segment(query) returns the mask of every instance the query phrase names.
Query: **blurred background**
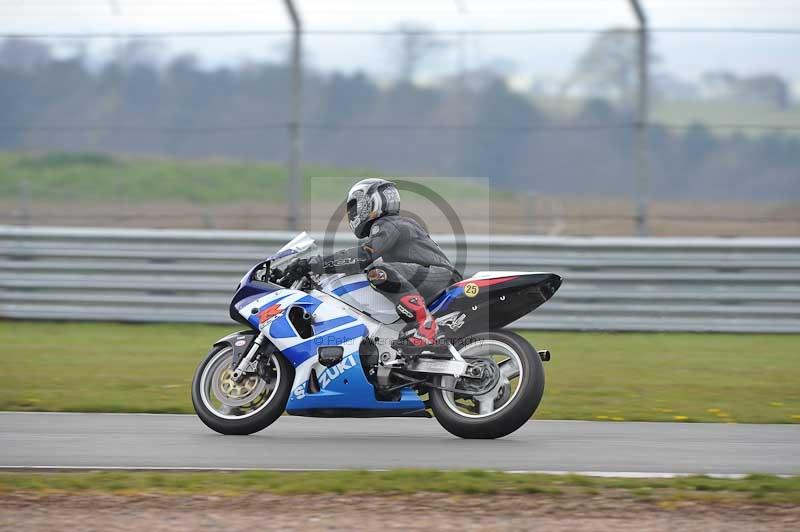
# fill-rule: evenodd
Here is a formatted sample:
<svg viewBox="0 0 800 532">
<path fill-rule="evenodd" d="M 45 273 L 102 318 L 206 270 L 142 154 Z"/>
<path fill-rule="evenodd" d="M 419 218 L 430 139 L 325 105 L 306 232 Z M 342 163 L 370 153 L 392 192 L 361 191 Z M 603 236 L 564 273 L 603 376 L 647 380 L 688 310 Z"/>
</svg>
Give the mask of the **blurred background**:
<svg viewBox="0 0 800 532">
<path fill-rule="evenodd" d="M 467 228 L 471 234 L 666 236 L 799 236 L 800 225 L 800 4 L 794 0 L 591 0 L 450 0 L 393 2 L 296 0 L 165 1 L 135 0 L 0 0 L 0 225 L 282 230 L 289 228 L 323 229 L 343 192 L 310 185 L 315 178 L 380 176 L 461 178 L 469 186 L 447 188 L 449 202 L 466 205 L 479 196 Z"/>
<path fill-rule="evenodd" d="M 267 0 L 196 1 L 104 0 L 0 0 L 0 315 L 17 318 L 230 323 L 226 310 L 231 288 L 248 267 L 302 230 L 340 234 L 336 247 L 349 241 L 341 205 L 350 184 L 363 177 L 386 176 L 426 187 L 453 207 L 450 216 L 430 197 L 403 190 L 404 208 L 420 218 L 466 274 L 492 269 L 557 271 L 566 280 L 556 299 L 516 327 L 546 329 L 766 332 L 800 332 L 800 239 L 800 221 L 800 3 L 796 0 L 496 0 L 373 1 Z M 457 253 L 466 233 L 468 253 Z"/>
<path fill-rule="evenodd" d="M 439 211 L 441 204 L 403 189 L 404 207 L 423 220 L 467 276 L 481 270 L 553 271 L 565 279 L 554 299 L 513 325 L 538 347 L 554 350 L 541 417 L 560 419 L 800 423 L 798 336 L 800 319 L 800 0 L 336 0 L 71 0 L 0 0 L 0 341 L 9 354 L 0 361 L 0 410 L 192 412 L 186 388 L 201 352 L 233 326 L 226 308 L 242 273 L 303 229 L 338 234 L 337 246 L 353 241 L 338 209 L 350 184 L 363 177 L 385 176 L 426 187 L 447 200 L 457 216 Z M 466 236 L 467 257 L 459 256 L 460 223 Z"/>
</svg>

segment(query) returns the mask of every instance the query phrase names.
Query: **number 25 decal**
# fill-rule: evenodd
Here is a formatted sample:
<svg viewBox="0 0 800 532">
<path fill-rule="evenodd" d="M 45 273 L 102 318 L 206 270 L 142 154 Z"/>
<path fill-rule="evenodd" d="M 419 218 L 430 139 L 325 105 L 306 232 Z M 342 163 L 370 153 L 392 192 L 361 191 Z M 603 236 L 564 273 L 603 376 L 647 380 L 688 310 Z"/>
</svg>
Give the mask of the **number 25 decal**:
<svg viewBox="0 0 800 532">
<path fill-rule="evenodd" d="M 469 283 L 464 286 L 464 294 L 468 297 L 472 298 L 479 294 L 479 290 L 480 290 L 478 285 L 474 283 Z"/>
</svg>

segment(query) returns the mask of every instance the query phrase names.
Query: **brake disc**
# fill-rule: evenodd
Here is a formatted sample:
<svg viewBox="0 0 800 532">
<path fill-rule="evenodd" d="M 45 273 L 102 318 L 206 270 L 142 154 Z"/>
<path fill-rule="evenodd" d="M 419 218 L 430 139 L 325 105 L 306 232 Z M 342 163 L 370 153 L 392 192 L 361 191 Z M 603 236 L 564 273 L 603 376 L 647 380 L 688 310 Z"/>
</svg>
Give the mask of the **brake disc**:
<svg viewBox="0 0 800 532">
<path fill-rule="evenodd" d="M 251 402 L 261 394 L 266 387 L 266 383 L 256 374 L 246 374 L 238 383 L 233 380 L 233 372 L 231 368 L 223 366 L 216 371 L 212 378 L 212 391 L 217 399 L 226 406 L 236 407 L 243 406 Z"/>
</svg>

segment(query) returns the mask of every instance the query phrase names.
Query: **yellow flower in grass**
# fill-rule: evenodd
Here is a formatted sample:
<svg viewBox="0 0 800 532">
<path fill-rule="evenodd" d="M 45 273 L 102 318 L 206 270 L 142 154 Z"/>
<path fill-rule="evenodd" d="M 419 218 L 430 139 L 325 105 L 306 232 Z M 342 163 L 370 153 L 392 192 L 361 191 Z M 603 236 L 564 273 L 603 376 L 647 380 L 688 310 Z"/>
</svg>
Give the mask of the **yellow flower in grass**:
<svg viewBox="0 0 800 532">
<path fill-rule="evenodd" d="M 716 414 L 720 412 L 720 409 L 716 408 L 711 408 L 707 409 L 708 414 L 709 413 Z"/>
<path fill-rule="evenodd" d="M 673 415 L 673 419 L 677 421 L 686 421 L 689 419 L 688 416 L 678 415 L 674 416 Z"/>
<path fill-rule="evenodd" d="M 598 415 L 597 414 L 596 419 L 602 420 L 606 420 L 610 418 L 606 415 Z"/>
<path fill-rule="evenodd" d="M 800 421 L 800 415 L 796 415 L 798 414 L 794 415 L 791 415 L 791 419 L 798 421 Z"/>
<path fill-rule="evenodd" d="M 783 403 L 781 402 L 772 402 L 771 401 L 770 406 L 779 407 L 783 406 Z"/>
<path fill-rule="evenodd" d="M 624 418 L 619 416 L 616 416 L 611 418 L 614 421 L 624 421 Z"/>
</svg>

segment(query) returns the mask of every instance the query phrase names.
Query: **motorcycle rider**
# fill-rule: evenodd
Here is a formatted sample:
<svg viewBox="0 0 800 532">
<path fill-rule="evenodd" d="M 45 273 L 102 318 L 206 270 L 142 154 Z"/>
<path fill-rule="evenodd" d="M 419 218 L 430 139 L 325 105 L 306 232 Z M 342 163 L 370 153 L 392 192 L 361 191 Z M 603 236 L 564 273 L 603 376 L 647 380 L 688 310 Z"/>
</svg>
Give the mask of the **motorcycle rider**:
<svg viewBox="0 0 800 532">
<path fill-rule="evenodd" d="M 396 312 L 407 324 L 401 335 L 401 344 L 421 348 L 435 344 L 438 334 L 437 324 L 428 311 L 426 302 L 454 282 L 460 281 L 462 277 L 424 228 L 415 219 L 400 214 L 400 194 L 394 182 L 377 178 L 360 180 L 349 191 L 347 197 L 347 215 L 350 228 L 360 241 L 357 246 L 339 251 L 324 257 L 317 256 L 309 259 L 295 259 L 286 270 L 300 276 L 309 271 L 316 273 L 352 273 L 365 272 L 371 287 L 389 298 L 395 305 Z"/>
</svg>

